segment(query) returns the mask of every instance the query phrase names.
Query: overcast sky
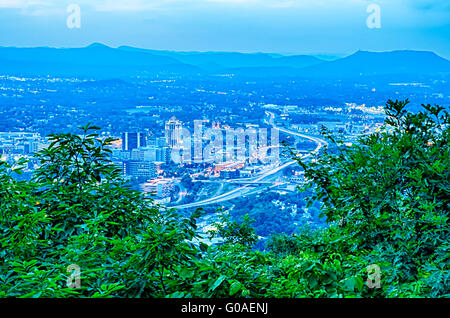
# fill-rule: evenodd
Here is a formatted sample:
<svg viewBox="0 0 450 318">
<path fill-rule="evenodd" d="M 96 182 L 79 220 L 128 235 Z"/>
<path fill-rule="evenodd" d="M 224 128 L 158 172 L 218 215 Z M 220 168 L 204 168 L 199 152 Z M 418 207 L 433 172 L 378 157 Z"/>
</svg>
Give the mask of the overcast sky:
<svg viewBox="0 0 450 318">
<path fill-rule="evenodd" d="M 32 46 L 79 47 L 98 42 L 113 46 L 129 45 L 143 48 L 188 51 L 221 51 L 266 52 L 344 55 L 359 50 L 384 51 L 402 49 L 429 50 L 450 59 L 450 0 L 261 0 L 0 0 L 0 46 Z M 81 10 L 81 28 L 68 29 L 66 22 L 69 15 L 67 8 L 69 4 L 78 4 Z M 381 28 L 368 29 L 366 21 L 370 14 L 366 11 L 370 4 L 377 4 L 381 10 Z"/>
</svg>

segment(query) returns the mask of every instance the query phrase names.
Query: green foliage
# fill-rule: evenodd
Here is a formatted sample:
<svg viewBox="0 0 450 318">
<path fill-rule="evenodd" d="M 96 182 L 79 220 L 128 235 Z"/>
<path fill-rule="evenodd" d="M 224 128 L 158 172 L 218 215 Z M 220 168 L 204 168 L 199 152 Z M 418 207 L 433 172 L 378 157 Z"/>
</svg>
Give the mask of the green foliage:
<svg viewBox="0 0 450 318">
<path fill-rule="evenodd" d="M 266 191 L 252 197 L 252 199 L 245 198 L 236 198 L 229 203 L 234 207 L 229 212 L 231 219 L 237 221 L 246 215 L 255 220 L 251 226 L 255 228 L 256 234 L 262 237 L 268 237 L 273 234 L 287 233 L 290 234 L 297 232 L 298 227 L 311 222 L 311 226 L 322 227 L 326 226 L 325 220 L 318 217 L 319 214 L 316 206 L 308 208 L 308 214 L 309 218 L 304 217 L 305 211 L 305 199 L 306 193 L 297 191 L 292 193 L 282 194 L 275 191 Z"/>
<path fill-rule="evenodd" d="M 329 133 L 330 147 L 314 162 L 298 162 L 305 170 L 311 203 L 323 202 L 322 212 L 330 225 L 325 229 L 302 228 L 293 235 L 278 234 L 269 238 L 266 252 L 251 249 L 259 238 L 252 227 L 253 221 L 247 214 L 239 223 L 224 214 L 210 234 L 223 238 L 223 244 L 213 245 L 199 235 L 196 221 L 202 211 L 196 211 L 187 217 L 155 204 L 129 188 L 109 159 L 108 144 L 113 140 L 99 138 L 96 127 L 84 126 L 81 135 L 63 134 L 51 135 L 51 147 L 36 154 L 41 163 L 31 182 L 19 181 L 12 176 L 21 173 L 27 162 L 19 160 L 12 165 L 0 160 L 0 297 L 300 297 L 449 297 L 449 157 L 449 115 L 442 107 L 425 105 L 425 113 L 411 114 L 404 109 L 408 102 L 389 101 L 386 107 L 388 117 L 384 131 L 362 137 L 353 146 L 347 146 Z M 372 275 L 367 269 L 371 265 L 380 266 L 380 289 L 365 283 Z M 77 279 L 67 267 L 74 264 L 80 268 L 79 286 L 70 286 Z"/>
<path fill-rule="evenodd" d="M 248 215 L 243 215 L 241 224 L 235 221 L 231 221 L 230 216 L 226 214 L 222 214 L 220 217 L 220 221 L 213 224 L 216 228 L 215 230 L 210 230 L 209 233 L 211 239 L 218 236 L 224 239 L 226 244 L 239 244 L 245 246 L 251 247 L 258 241 L 258 237 L 255 233 L 255 229 L 249 225 L 254 222 Z"/>
<path fill-rule="evenodd" d="M 271 236 L 266 244 L 267 249 L 275 254 L 284 256 L 287 255 L 296 255 L 302 250 L 302 246 L 300 242 L 297 237 L 293 235 L 281 234 L 276 234 Z"/>
<path fill-rule="evenodd" d="M 189 241 L 196 237 L 196 214 L 186 219 L 171 211 L 165 211 L 137 192 L 130 190 L 121 178 L 116 167 L 109 162 L 107 146 L 111 139 L 101 139 L 94 131 L 98 128 L 88 126 L 83 128 L 83 135 L 61 134 L 50 136 L 51 146 L 37 155 L 42 165 L 36 172 L 33 182 L 17 182 L 10 175 L 23 166 L 24 162 L 18 162 L 16 168 L 0 162 L 0 242 L 1 246 L 0 253 L 0 296 L 53 297 L 116 297 L 165 296 L 166 277 L 173 267 L 184 265 L 198 252 Z M 75 264 L 81 268 L 81 289 L 71 289 L 67 287 L 67 266 Z"/>
<path fill-rule="evenodd" d="M 431 284 L 428 278 L 426 284 L 434 296 L 447 294 L 449 274 L 448 268 L 449 206 L 449 119 L 448 112 L 438 106 L 423 105 L 425 111 L 414 114 L 405 111 L 408 101 L 388 101 L 386 108 L 387 117 L 385 130 L 359 138 L 358 143 L 348 147 L 328 134 L 333 149 L 329 149 L 314 163 L 299 163 L 305 168 L 305 177 L 310 180 L 309 187 L 315 190 L 310 202 L 320 200 L 324 203 L 323 212 L 329 222 L 333 223 L 341 238 L 339 244 L 342 252 L 357 254 L 367 253 L 372 263 L 378 264 L 385 263 L 385 269 L 389 274 L 386 281 L 396 292 L 402 285 L 416 282 L 422 278 L 420 273 L 430 264 L 436 265 L 430 271 L 436 275 L 435 271 L 441 272 L 440 284 Z"/>
</svg>

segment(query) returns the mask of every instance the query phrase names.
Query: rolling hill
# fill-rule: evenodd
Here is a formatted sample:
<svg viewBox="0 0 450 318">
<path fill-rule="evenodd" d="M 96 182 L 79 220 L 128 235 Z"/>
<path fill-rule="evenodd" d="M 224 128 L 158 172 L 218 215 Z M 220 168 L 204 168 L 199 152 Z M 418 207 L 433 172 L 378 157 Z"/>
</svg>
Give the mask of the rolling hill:
<svg viewBox="0 0 450 318">
<path fill-rule="evenodd" d="M 240 76 L 263 77 L 285 76 L 311 78 L 331 78 L 354 79 L 370 76 L 379 76 L 402 75 L 406 76 L 450 74 L 450 61 L 432 52 L 420 51 L 409 51 L 375 52 L 359 51 L 346 57 L 331 61 L 325 61 L 315 57 L 306 55 L 283 56 L 278 54 L 258 53 L 210 52 L 184 52 L 149 50 L 123 46 L 118 48 L 113 48 L 97 43 L 81 48 L 52 48 L 46 47 L 30 48 L 0 47 L 0 74 L 21 75 L 33 75 L 82 76 L 98 78 L 109 78 L 143 76 L 152 76 L 163 73 L 173 73 L 183 75 L 200 73 L 206 75 L 225 73 L 232 73 Z"/>
</svg>

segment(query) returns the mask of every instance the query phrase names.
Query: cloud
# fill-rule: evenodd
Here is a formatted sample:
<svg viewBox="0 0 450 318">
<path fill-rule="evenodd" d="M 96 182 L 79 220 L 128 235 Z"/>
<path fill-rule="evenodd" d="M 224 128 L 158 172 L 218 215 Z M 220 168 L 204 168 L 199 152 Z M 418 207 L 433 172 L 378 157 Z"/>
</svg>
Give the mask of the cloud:
<svg viewBox="0 0 450 318">
<path fill-rule="evenodd" d="M 16 0 L 1 0 L 0 3 L 0 8 L 21 8 L 24 6 L 24 2 L 26 1 Z"/>
<path fill-rule="evenodd" d="M 140 0 L 130 0 L 126 1 L 120 0 L 101 0 L 97 1 L 86 1 L 85 5 L 91 7 L 93 10 L 103 12 L 119 12 L 142 11 L 169 10 L 181 9 L 196 10 L 194 9 L 213 10 L 225 6 L 234 7 L 238 6 L 243 7 L 256 7 L 260 8 L 269 7 L 273 8 L 277 7 L 281 8 L 290 6 L 296 3 L 296 0 L 154 0 L 150 1 Z"/>
<path fill-rule="evenodd" d="M 314 16 L 324 17 L 333 16 L 340 16 L 345 17 L 354 16 L 359 12 L 363 17 L 366 13 L 365 9 L 369 4 L 376 3 L 382 7 L 383 17 L 398 16 L 397 22 L 391 22 L 397 24 L 406 24 L 417 23 L 435 25 L 448 24 L 450 11 L 450 0 L 0 0 L 0 10 L 7 8 L 15 8 L 20 15 L 38 15 L 45 16 L 58 15 L 64 12 L 68 5 L 73 3 L 79 4 L 83 11 L 92 13 L 137 14 L 141 13 L 145 15 L 149 12 L 161 12 L 170 16 L 185 17 L 197 15 L 200 20 L 209 15 L 220 14 L 228 9 L 227 14 L 233 11 L 237 14 L 246 13 L 250 18 L 262 13 L 270 15 L 283 14 L 290 16 L 297 14 L 303 19 Z M 421 19 L 420 15 L 427 15 Z"/>
<path fill-rule="evenodd" d="M 16 8 L 21 9 L 36 6 L 54 6 L 67 5 L 73 3 L 92 8 L 99 11 L 141 11 L 175 7 L 183 7 L 187 8 L 193 6 L 212 7 L 216 5 L 245 6 L 250 6 L 271 8 L 278 7 L 282 8 L 297 7 L 337 6 L 341 6 L 345 7 L 372 3 L 376 3 L 382 6 L 390 4 L 414 8 L 418 10 L 450 10 L 450 1 L 446 0 L 345 0 L 125 0 L 28 0 L 0 0 L 0 8 Z"/>
<path fill-rule="evenodd" d="M 450 2 L 447 0 L 412 0 L 408 2 L 409 6 L 415 9 L 423 11 L 450 11 Z"/>
<path fill-rule="evenodd" d="M 160 1 L 153 1 L 131 0 L 124 1 L 110 0 L 105 0 L 101 1 L 97 1 L 93 2 L 91 1 L 86 4 L 92 7 L 95 11 L 108 12 L 112 12 L 117 11 L 121 12 L 132 11 L 144 11 L 153 9 L 157 7 Z"/>
<path fill-rule="evenodd" d="M 33 1 L 27 0 L 0 0 L 0 8 L 6 8 L 25 9 L 30 7 L 41 6 L 49 6 L 52 4 L 49 2 L 45 1 L 41 1 L 31 0 Z"/>
<path fill-rule="evenodd" d="M 223 6 L 235 6 L 260 8 L 289 8 L 293 7 L 302 8 L 309 8 L 328 6 L 347 6 L 367 2 L 367 0 L 126 0 L 66 0 L 0 0 L 0 8 L 14 8 L 23 9 L 33 7 L 44 6 L 48 7 L 52 6 L 56 7 L 65 6 L 74 3 L 84 7 L 90 8 L 96 11 L 107 12 L 118 11 L 116 12 L 142 11 L 179 8 L 189 9 L 193 8 L 214 9 Z"/>
</svg>

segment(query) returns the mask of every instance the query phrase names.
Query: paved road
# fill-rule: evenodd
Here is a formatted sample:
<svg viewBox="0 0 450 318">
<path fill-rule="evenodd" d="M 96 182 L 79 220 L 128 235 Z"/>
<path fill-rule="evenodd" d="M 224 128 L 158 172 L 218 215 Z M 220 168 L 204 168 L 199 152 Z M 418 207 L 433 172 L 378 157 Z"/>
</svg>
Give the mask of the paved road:
<svg viewBox="0 0 450 318">
<path fill-rule="evenodd" d="M 215 204 L 230 200 L 239 197 L 246 195 L 258 193 L 268 188 L 267 187 L 263 187 L 258 189 L 255 189 L 249 184 L 242 186 L 223 194 L 204 200 L 183 205 L 171 207 L 169 208 L 182 209 L 193 208 L 208 205 Z M 305 159 L 319 152 L 322 147 L 327 144 L 327 142 L 319 138 L 303 134 L 287 129 L 275 126 L 273 122 L 275 116 L 273 113 L 267 112 L 270 116 L 269 122 L 274 128 L 287 134 L 296 136 L 311 140 L 317 143 L 317 147 L 313 151 L 301 157 Z M 264 173 L 260 176 L 256 177 L 253 181 L 257 182 L 262 181 L 266 178 L 270 177 L 288 167 L 297 163 L 297 161 L 293 160 L 284 163 L 281 165 Z M 279 186 L 275 185 L 269 188 Z"/>
</svg>

